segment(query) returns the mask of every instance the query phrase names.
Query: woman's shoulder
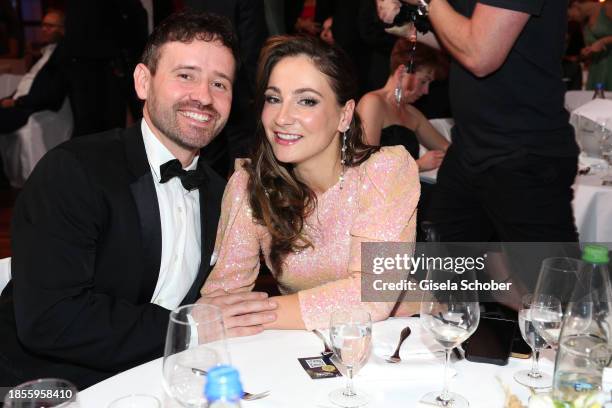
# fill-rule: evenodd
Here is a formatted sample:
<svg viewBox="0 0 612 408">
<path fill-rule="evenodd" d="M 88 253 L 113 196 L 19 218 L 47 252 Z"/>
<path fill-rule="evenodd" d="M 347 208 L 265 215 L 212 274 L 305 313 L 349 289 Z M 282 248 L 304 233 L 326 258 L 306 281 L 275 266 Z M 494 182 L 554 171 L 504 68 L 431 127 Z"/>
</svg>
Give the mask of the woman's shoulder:
<svg viewBox="0 0 612 408">
<path fill-rule="evenodd" d="M 226 195 L 230 193 L 234 195 L 245 195 L 250 176 L 248 172 L 245 167 L 249 165 L 249 161 L 246 159 L 236 159 L 234 166 L 234 172 L 230 178 L 227 184 L 226 190 Z"/>
<path fill-rule="evenodd" d="M 374 153 L 364 162 L 360 166 L 360 172 L 362 177 L 373 182 L 378 186 L 382 187 L 396 183 L 401 180 L 397 177 L 405 177 L 407 173 L 414 172 L 418 178 L 418 172 L 416 163 L 404 146 L 397 146 L 384 146 Z"/>
</svg>

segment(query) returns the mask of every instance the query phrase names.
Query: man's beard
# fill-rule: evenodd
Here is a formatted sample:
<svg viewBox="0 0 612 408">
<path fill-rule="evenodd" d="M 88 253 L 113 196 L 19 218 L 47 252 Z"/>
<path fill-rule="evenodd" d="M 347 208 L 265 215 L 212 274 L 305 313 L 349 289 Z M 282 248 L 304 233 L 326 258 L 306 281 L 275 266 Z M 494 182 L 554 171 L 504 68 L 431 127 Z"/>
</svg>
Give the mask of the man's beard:
<svg viewBox="0 0 612 408">
<path fill-rule="evenodd" d="M 149 106 L 150 118 L 154 126 L 169 139 L 179 146 L 186 149 L 200 149 L 207 145 L 216 135 L 214 124 L 220 117 L 219 113 L 210 105 L 203 105 L 197 101 L 179 102 L 174 104 L 171 109 L 160 109 L 154 95 Z M 188 132 L 182 131 L 177 119 L 178 111 L 185 108 L 193 108 L 199 112 L 210 116 L 211 126 L 206 128 L 189 127 L 190 132 L 195 132 L 195 137 L 189 137 Z"/>
</svg>

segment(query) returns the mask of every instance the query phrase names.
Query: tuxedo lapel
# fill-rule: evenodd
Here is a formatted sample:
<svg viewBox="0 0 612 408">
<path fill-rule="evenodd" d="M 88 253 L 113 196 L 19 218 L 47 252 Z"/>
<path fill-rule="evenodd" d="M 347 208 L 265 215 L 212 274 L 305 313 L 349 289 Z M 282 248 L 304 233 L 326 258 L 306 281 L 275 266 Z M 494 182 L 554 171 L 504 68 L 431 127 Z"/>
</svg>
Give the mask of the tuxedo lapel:
<svg viewBox="0 0 612 408">
<path fill-rule="evenodd" d="M 129 186 L 137 208 L 141 231 L 144 269 L 144 274 L 139 294 L 139 302 L 144 303 L 150 301 L 156 286 L 159 275 L 161 260 L 162 243 L 160 213 L 156 192 L 148 161 L 139 125 L 126 130 L 125 142 L 127 162 L 130 171 L 134 177 L 134 181 Z"/>
</svg>

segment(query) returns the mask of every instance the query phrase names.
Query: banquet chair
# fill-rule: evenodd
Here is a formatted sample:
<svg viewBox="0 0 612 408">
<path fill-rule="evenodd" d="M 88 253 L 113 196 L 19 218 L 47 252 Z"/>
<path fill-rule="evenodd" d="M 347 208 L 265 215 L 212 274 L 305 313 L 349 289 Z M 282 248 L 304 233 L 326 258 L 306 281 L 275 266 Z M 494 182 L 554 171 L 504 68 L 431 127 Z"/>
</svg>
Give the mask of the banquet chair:
<svg viewBox="0 0 612 408">
<path fill-rule="evenodd" d="M 23 75 L 11 74 L 0 74 L 0 98 L 4 98 L 10 96 L 14 92 L 18 85 Z"/>
<path fill-rule="evenodd" d="M 5 173 L 12 187 L 21 188 L 37 163 L 47 151 L 70 138 L 73 127 L 73 120 L 69 101 L 66 97 L 60 110 L 56 112 L 52 111 L 42 111 L 34 113 L 30 116 L 26 125 L 13 133 L 0 135 L 0 155 L 2 159 Z"/>
<path fill-rule="evenodd" d="M 6 258 L 0 259 L 0 293 L 2 292 L 10 280 L 11 278 L 11 259 L 12 258 L 8 257 Z"/>
</svg>

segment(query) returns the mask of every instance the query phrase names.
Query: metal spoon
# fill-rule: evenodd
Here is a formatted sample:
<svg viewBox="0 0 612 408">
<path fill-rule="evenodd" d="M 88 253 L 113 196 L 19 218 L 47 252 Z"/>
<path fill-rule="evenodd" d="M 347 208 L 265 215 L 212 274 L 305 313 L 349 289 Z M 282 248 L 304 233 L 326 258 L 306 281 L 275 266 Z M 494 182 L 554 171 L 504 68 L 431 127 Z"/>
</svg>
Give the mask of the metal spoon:
<svg viewBox="0 0 612 408">
<path fill-rule="evenodd" d="M 324 350 L 325 351 L 321 352 L 321 355 L 325 357 L 330 356 L 335 353 L 334 352 L 329 345 L 326 338 L 325 337 L 319 330 L 316 329 L 311 331 L 316 335 L 323 341 L 324 345 Z"/>
<path fill-rule="evenodd" d="M 401 331 L 400 336 L 399 342 L 395 351 L 391 356 L 386 359 L 387 362 L 392 363 L 397 363 L 401 362 L 400 354 L 400 350 L 401 346 L 406 338 L 411 334 L 411 329 L 407 326 Z"/>
</svg>

